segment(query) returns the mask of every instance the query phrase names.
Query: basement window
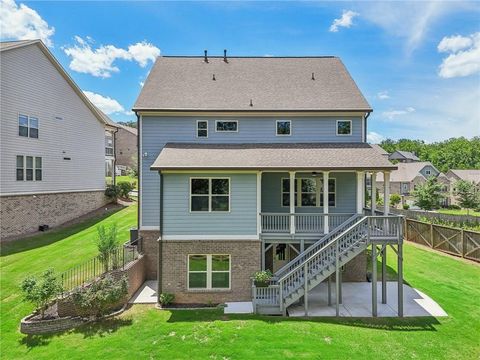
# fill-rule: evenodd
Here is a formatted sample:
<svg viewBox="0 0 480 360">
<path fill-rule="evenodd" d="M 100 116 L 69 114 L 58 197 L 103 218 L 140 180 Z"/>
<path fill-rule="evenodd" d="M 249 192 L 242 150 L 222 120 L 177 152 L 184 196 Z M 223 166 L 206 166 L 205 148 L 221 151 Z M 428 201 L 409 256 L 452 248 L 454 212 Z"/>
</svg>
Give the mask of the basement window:
<svg viewBox="0 0 480 360">
<path fill-rule="evenodd" d="M 222 254 L 204 255 L 206 254 L 197 254 L 193 255 L 188 255 L 188 290 L 195 290 L 218 289 L 230 289 L 230 275 L 231 271 L 230 262 L 230 255 Z"/>
</svg>

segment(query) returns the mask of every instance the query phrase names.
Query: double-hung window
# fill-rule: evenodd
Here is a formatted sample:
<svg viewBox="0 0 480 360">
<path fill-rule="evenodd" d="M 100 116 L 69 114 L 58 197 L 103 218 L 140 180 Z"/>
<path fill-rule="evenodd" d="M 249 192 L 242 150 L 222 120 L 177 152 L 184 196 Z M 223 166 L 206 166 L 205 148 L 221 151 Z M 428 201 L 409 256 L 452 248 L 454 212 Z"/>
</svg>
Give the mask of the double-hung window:
<svg viewBox="0 0 480 360">
<path fill-rule="evenodd" d="M 38 181 L 42 181 L 42 158 L 40 157 L 17 155 L 16 158 L 16 180 L 19 181 L 34 181 L 32 180 Z"/>
<path fill-rule="evenodd" d="M 188 255 L 188 289 L 195 290 L 230 289 L 230 280 L 231 266 L 230 255 L 220 254 L 197 254 L 193 255 Z"/>
<path fill-rule="evenodd" d="M 321 178 L 295 178 L 295 206 L 308 207 L 323 207 L 323 182 Z M 290 179 L 286 178 L 282 178 L 282 206 L 286 207 L 290 205 Z M 328 200 L 329 206 L 336 207 L 336 182 L 335 178 L 330 178 L 328 181 Z M 297 204 L 300 200 L 300 205 Z"/>
<path fill-rule="evenodd" d="M 190 210 L 193 212 L 228 212 L 230 209 L 230 178 L 190 178 Z"/>
<path fill-rule="evenodd" d="M 216 120 L 215 124 L 215 128 L 216 132 L 238 132 L 238 121 L 236 120 Z"/>
<path fill-rule="evenodd" d="M 114 154 L 113 143 L 113 139 L 112 135 L 108 134 L 105 138 L 105 155 L 108 156 L 113 156 Z"/>
<path fill-rule="evenodd" d="M 19 114 L 18 120 L 19 132 L 19 136 L 26 137 L 34 138 L 38 138 L 39 130 L 39 123 L 38 118 L 25 115 Z"/>
<path fill-rule="evenodd" d="M 286 178 L 285 178 L 283 179 L 282 180 L 282 206 L 286 207 L 290 206 L 290 179 Z M 294 185 L 295 193 L 295 206 L 298 206 L 297 201 L 297 191 L 298 179 L 295 179 L 295 187 Z"/>
<path fill-rule="evenodd" d="M 350 120 L 337 120 L 336 125 L 336 135 L 341 136 L 345 136 L 352 135 L 352 121 Z"/>
<path fill-rule="evenodd" d="M 197 120 L 197 138 L 208 138 L 208 121 L 206 120 Z"/>
</svg>

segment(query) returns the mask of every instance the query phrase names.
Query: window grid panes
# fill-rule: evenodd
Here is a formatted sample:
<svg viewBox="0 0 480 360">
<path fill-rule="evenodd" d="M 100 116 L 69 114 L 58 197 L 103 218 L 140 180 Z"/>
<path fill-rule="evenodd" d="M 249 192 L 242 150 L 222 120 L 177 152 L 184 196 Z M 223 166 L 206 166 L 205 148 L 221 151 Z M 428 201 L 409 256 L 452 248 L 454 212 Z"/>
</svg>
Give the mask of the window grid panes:
<svg viewBox="0 0 480 360">
<path fill-rule="evenodd" d="M 351 135 L 352 133 L 352 122 L 349 120 L 340 120 L 338 121 L 337 122 L 337 135 Z"/>
<path fill-rule="evenodd" d="M 207 255 L 196 255 L 188 255 L 188 288 L 193 290 L 198 289 L 230 289 L 230 255 L 219 254 Z"/>
<path fill-rule="evenodd" d="M 19 181 L 42 181 L 42 157 L 35 157 L 31 156 L 17 155 L 16 158 L 16 180 Z"/>
<path fill-rule="evenodd" d="M 190 178 L 190 208 L 192 212 L 228 212 L 230 209 L 230 178 Z"/>
<path fill-rule="evenodd" d="M 19 181 L 23 181 L 24 179 L 24 156 L 20 155 L 17 155 L 16 158 L 16 180 Z"/>
<path fill-rule="evenodd" d="M 197 121 L 197 137 L 203 137 L 207 138 L 208 136 L 208 121 Z"/>
<path fill-rule="evenodd" d="M 295 178 L 295 206 L 298 207 L 298 194 L 300 194 L 300 207 L 323 207 L 323 181 L 319 178 Z M 287 178 L 282 178 L 282 206 L 288 207 L 290 203 L 290 180 Z M 336 182 L 334 178 L 329 178 L 328 195 L 329 206 L 334 207 L 336 206 Z"/>
<path fill-rule="evenodd" d="M 286 206 L 286 207 L 290 206 L 290 179 L 286 178 L 282 180 L 282 206 Z M 298 191 L 298 179 L 295 179 L 294 190 L 295 188 L 295 197 L 294 195 L 295 201 L 295 206 L 298 206 L 297 195 Z"/>
<path fill-rule="evenodd" d="M 34 138 L 38 138 L 39 130 L 39 122 L 38 118 L 34 117 L 30 117 L 26 115 L 19 114 L 18 119 L 19 133 L 18 131 L 19 136 L 26 137 Z"/>
<path fill-rule="evenodd" d="M 33 117 L 30 117 L 29 120 L 29 137 L 32 138 L 38 138 L 38 119 Z"/>
<path fill-rule="evenodd" d="M 238 130 L 238 121 L 233 121 L 229 120 L 231 121 L 216 121 L 216 131 L 219 132 L 237 132 Z"/>
</svg>

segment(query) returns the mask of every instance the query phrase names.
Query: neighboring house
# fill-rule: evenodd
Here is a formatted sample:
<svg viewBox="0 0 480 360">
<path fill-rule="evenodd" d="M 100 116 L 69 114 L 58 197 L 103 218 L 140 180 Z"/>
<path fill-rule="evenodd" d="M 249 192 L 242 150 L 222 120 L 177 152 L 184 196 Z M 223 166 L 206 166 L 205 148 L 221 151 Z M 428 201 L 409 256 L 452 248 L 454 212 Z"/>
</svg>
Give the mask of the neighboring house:
<svg viewBox="0 0 480 360">
<path fill-rule="evenodd" d="M 100 110 L 98 110 L 100 113 L 107 126 L 105 130 L 105 176 L 107 184 L 115 184 L 116 182 L 115 178 L 117 173 L 113 170 L 116 168 L 116 156 L 117 142 L 118 132 L 120 128 L 119 124 L 112 121 L 105 113 Z"/>
<path fill-rule="evenodd" d="M 457 181 L 462 180 L 470 182 L 476 184 L 476 189 L 480 192 L 480 170 L 468 169 L 453 169 L 448 171 L 445 175 L 449 180 L 449 204 L 454 205 L 459 205 L 455 195 L 456 189 L 455 185 Z"/>
<path fill-rule="evenodd" d="M 338 266 L 344 266 L 344 281 L 366 281 L 366 256 L 364 251 L 373 237 L 367 239 L 363 210 L 365 172 L 388 172 L 397 168 L 366 142 L 366 119 L 372 110 L 338 57 L 210 57 L 162 56 L 157 59 L 134 106 L 139 125 L 140 181 L 139 230 L 144 242 L 148 278 L 158 280 L 158 293 L 173 293 L 178 303 L 199 303 L 252 300 L 252 273 L 268 268 L 279 274 L 288 269 L 302 272 L 294 283 L 302 288 L 288 287 L 278 295 L 278 287 L 267 288 L 271 309 L 263 309 L 269 313 L 284 312 L 287 306 L 298 299 L 304 286 L 311 289 L 335 270 L 320 261 L 331 248 L 313 252 L 321 242 L 340 234 L 338 226 L 343 223 L 353 227 L 335 240 L 345 252 L 339 259 Z M 318 260 L 307 285 L 302 278 L 304 263 L 311 256 Z M 382 240 L 396 244 L 400 236 L 393 234 Z M 350 239 L 358 239 L 356 248 Z M 352 231 L 358 235 L 349 237 Z"/>
<path fill-rule="evenodd" d="M 0 193 L 1 238 L 15 237 L 38 230 L 40 225 L 55 226 L 103 206 L 107 201 L 104 195 L 105 185 L 104 169 L 105 157 L 105 130 L 113 131 L 100 112 L 86 97 L 40 40 L 3 42 L 0 45 L 1 107 L 1 134 L 0 157 L 1 166 Z"/>
<path fill-rule="evenodd" d="M 412 206 L 413 202 L 412 191 L 419 185 L 424 184 L 429 177 L 434 176 L 443 184 L 443 191 L 445 195 L 448 193 L 449 182 L 445 175 L 441 172 L 429 162 L 401 162 L 397 164 L 398 169 L 391 172 L 390 179 L 390 194 L 399 194 L 402 198 L 402 204 L 406 203 Z M 383 195 L 384 181 L 383 174 L 379 173 L 376 179 L 376 185 L 379 190 L 379 193 Z M 447 199 L 446 197 L 442 205 L 447 205 Z"/>
<path fill-rule="evenodd" d="M 137 163 L 138 155 L 137 146 L 138 136 L 137 129 L 127 126 L 120 124 L 116 124 L 118 128 L 115 139 L 115 149 L 116 167 L 124 176 L 129 169 L 137 169 Z"/>
<path fill-rule="evenodd" d="M 390 154 L 388 158 L 392 161 L 397 161 L 401 163 L 405 163 L 418 162 L 421 160 L 415 155 L 415 153 L 405 151 L 397 150 Z"/>
</svg>

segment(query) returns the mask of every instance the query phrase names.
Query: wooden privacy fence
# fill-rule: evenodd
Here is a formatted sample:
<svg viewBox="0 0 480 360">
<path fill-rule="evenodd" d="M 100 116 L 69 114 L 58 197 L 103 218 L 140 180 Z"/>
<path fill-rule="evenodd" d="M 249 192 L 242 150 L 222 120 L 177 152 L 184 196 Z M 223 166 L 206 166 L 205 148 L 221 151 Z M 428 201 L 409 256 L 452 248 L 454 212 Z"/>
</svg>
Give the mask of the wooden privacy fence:
<svg viewBox="0 0 480 360">
<path fill-rule="evenodd" d="M 410 219 L 405 219 L 405 240 L 427 246 L 433 249 L 479 262 L 480 262 L 480 232 L 477 232 L 428 223 Z"/>
</svg>

